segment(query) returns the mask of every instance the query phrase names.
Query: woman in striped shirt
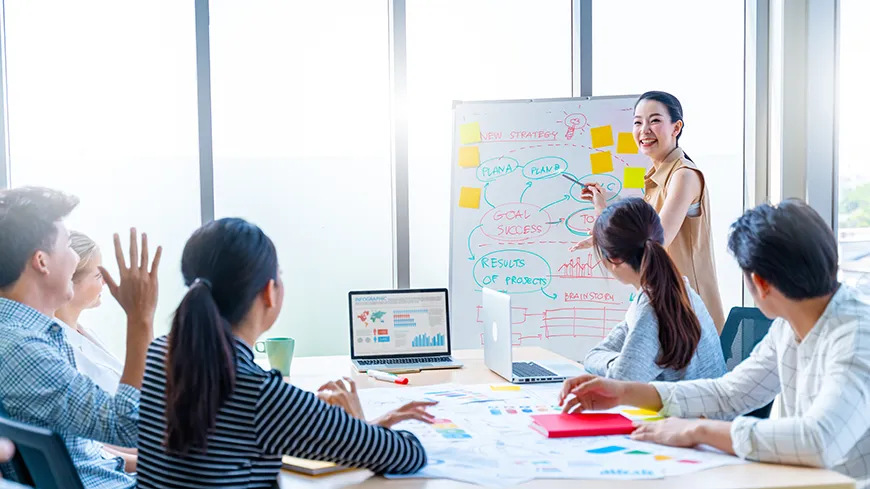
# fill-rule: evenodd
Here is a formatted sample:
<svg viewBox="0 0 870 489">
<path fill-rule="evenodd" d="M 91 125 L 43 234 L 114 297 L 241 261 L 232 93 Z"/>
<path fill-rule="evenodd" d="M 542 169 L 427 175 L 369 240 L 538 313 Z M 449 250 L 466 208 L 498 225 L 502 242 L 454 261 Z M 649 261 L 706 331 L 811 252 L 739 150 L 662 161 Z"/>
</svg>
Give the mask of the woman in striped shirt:
<svg viewBox="0 0 870 489">
<path fill-rule="evenodd" d="M 184 488 L 219 487 L 266 488 L 275 486 L 283 454 L 365 468 L 378 473 L 412 473 L 426 465 L 426 455 L 420 442 L 411 433 L 389 429 L 392 425 L 410 418 L 430 423 L 433 417 L 424 410 L 431 403 L 411 403 L 368 424 L 364 419 L 353 383 L 341 380 L 324 385 L 316 395 L 287 384 L 277 370 L 265 371 L 255 364 L 251 345 L 274 324 L 283 303 L 283 288 L 274 244 L 259 228 L 241 219 L 221 219 L 204 225 L 187 241 L 182 258 L 182 274 L 190 288 L 176 311 L 169 335 L 155 339 L 148 351 L 140 408 L 138 481 L 141 488 Z"/>
</svg>

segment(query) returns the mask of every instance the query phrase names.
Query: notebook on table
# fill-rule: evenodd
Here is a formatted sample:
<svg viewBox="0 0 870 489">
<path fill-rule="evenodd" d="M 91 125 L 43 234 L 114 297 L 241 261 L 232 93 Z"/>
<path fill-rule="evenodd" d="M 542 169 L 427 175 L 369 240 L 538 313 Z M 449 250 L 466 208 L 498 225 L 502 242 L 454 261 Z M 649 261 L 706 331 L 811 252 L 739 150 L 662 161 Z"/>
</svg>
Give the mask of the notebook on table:
<svg viewBox="0 0 870 489">
<path fill-rule="evenodd" d="M 631 434 L 634 430 L 633 421 L 621 414 L 609 413 L 591 413 L 569 414 L 558 414 L 533 415 L 531 428 L 550 438 L 556 438 L 590 436 L 621 435 Z"/>
<path fill-rule="evenodd" d="M 284 455 L 282 458 L 282 464 L 284 469 L 303 474 L 313 476 L 331 473 L 350 469 L 348 468 L 331 462 L 303 459 Z"/>
</svg>

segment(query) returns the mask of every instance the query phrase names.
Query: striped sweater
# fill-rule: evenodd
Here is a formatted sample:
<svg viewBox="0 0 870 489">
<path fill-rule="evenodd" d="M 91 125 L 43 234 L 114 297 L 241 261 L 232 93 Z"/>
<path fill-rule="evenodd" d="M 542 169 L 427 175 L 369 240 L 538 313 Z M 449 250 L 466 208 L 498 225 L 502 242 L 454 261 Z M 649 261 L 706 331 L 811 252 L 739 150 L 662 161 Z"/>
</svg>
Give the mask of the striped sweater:
<svg viewBox="0 0 870 489">
<path fill-rule="evenodd" d="M 344 465 L 369 469 L 377 473 L 414 473 L 427 463 L 423 447 L 413 434 L 370 425 L 347 414 L 343 409 L 325 404 L 313 394 L 285 383 L 278 371 L 265 371 L 255 364 L 252 350 L 237 338 L 235 347 L 237 359 L 235 391 L 219 411 L 215 429 L 209 436 L 207 454 L 200 450 L 193 450 L 184 457 L 167 453 L 164 448 L 165 430 L 165 367 L 168 344 L 166 336 L 155 339 L 149 348 L 141 397 L 139 436 L 138 482 L 140 488 L 200 488 L 204 487 L 243 488 L 274 488 L 283 455 L 336 462 Z"/>
</svg>

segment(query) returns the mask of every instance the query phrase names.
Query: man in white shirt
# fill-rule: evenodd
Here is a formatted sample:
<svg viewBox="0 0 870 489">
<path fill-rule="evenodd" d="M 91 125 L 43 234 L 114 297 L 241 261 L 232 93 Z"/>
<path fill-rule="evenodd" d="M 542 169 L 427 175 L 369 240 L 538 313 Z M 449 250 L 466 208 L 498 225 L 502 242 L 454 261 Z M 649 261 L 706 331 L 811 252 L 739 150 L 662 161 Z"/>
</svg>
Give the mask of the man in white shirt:
<svg viewBox="0 0 870 489">
<path fill-rule="evenodd" d="M 671 383 L 644 383 L 623 382 L 586 375 L 565 381 L 560 400 L 566 411 L 604 409 L 623 404 L 657 410 L 670 418 L 660 422 L 638 424 L 633 439 L 686 447 L 705 444 L 746 459 L 766 462 L 830 468 L 856 479 L 860 488 L 870 488 L 870 304 L 858 291 L 837 282 L 838 252 L 833 232 L 810 206 L 792 199 L 775 206 L 763 205 L 746 212 L 731 228 L 728 246 L 744 273 L 745 282 L 761 312 L 775 319 L 769 332 L 755 348 L 751 356 L 722 378 Z M 760 419 L 743 415 L 765 405 L 781 392 L 785 416 L 778 419 Z M 685 419 L 702 417 L 734 420 L 720 421 L 709 419 Z"/>
</svg>

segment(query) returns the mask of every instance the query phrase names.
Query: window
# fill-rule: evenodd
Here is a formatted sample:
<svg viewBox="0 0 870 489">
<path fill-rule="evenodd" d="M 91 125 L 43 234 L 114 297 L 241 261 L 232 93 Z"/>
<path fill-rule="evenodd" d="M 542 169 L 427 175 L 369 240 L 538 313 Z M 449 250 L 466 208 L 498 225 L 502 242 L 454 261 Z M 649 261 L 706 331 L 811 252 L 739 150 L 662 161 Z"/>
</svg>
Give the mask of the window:
<svg viewBox="0 0 870 489">
<path fill-rule="evenodd" d="M 663 0 L 651 9 L 648 1 L 636 0 L 618 2 L 598 0 L 593 3 L 593 95 L 614 95 L 639 94 L 651 90 L 667 91 L 680 99 L 684 109 L 685 129 L 680 142 L 704 173 L 710 191 L 717 272 L 725 311 L 742 304 L 742 277 L 738 267 L 726 250 L 728 227 L 743 213 L 743 132 L 744 2 L 699 2 L 691 0 Z M 717 19 L 711 23 L 704 19 Z"/>
<path fill-rule="evenodd" d="M 407 3 L 409 151 L 410 278 L 412 287 L 444 287 L 448 284 L 450 219 L 450 185 L 453 101 L 571 97 L 571 0 L 414 0 Z"/>
<path fill-rule="evenodd" d="M 866 115 L 864 105 L 856 102 L 865 98 L 870 79 L 866 66 L 867 54 L 870 50 L 870 4 L 862 0 L 840 0 L 839 77 L 839 112 L 838 131 L 839 205 L 838 220 L 842 280 L 870 294 L 870 165 L 867 160 L 864 128 Z"/>
<path fill-rule="evenodd" d="M 194 3 L 165 0 L 132 3 L 102 0 L 83 2 L 52 2 L 50 9 L 41 2 L 6 0 L 5 5 L 7 45 L 7 67 L 11 182 L 13 186 L 40 185 L 64 190 L 81 197 L 81 204 L 71 217 L 67 226 L 90 235 L 101 246 L 106 267 L 117 276 L 111 235 L 119 231 L 126 246 L 129 226 L 148 232 L 151 243 L 165 246 L 160 274 L 161 292 L 155 327 L 157 335 L 167 332 L 171 315 L 185 291 L 178 271 L 184 240 L 200 223 L 194 21 Z M 106 290 L 101 307 L 85 313 L 81 323 L 94 331 L 118 357 L 124 358 L 126 331 L 124 313 Z"/>
<path fill-rule="evenodd" d="M 297 356 L 348 353 L 347 291 L 393 287 L 388 17 L 385 3 L 344 0 L 336 2 L 288 2 L 276 0 L 249 2 L 223 0 L 210 2 L 215 198 L 215 217 L 239 216 L 258 224 L 276 242 L 286 290 L 284 310 L 268 336 L 296 337 Z"/>
</svg>

